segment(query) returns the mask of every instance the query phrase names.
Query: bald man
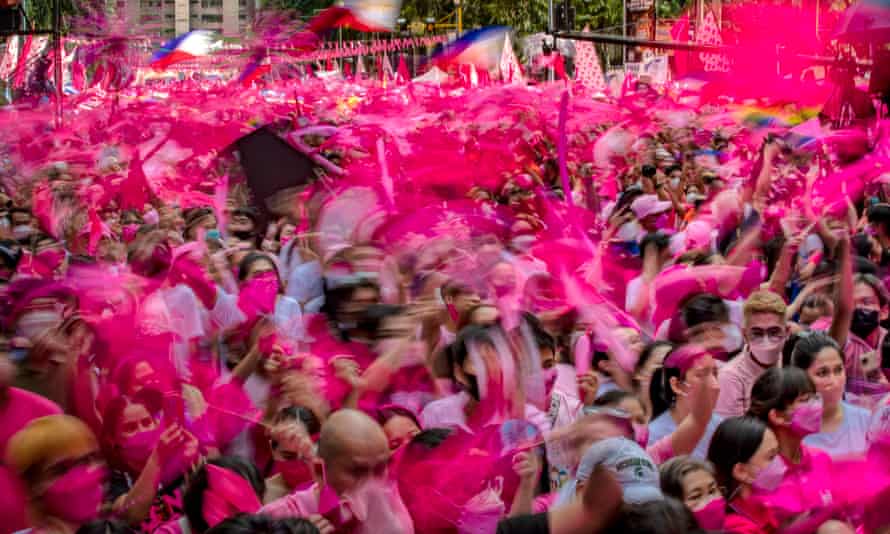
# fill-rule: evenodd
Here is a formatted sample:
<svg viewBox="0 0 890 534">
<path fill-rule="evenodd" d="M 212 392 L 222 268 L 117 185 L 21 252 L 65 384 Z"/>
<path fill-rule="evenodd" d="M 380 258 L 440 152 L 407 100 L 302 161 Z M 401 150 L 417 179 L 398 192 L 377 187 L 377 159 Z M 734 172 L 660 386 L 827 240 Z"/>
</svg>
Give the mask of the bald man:
<svg viewBox="0 0 890 534">
<path fill-rule="evenodd" d="M 313 467 L 315 483 L 307 489 L 295 492 L 264 506 L 259 512 L 278 518 L 303 517 L 318 520 L 319 515 L 336 527 L 350 525 L 358 533 L 414 533 L 411 518 L 394 485 L 389 483 L 387 470 L 390 456 L 387 438 L 377 422 L 362 412 L 344 409 L 332 414 L 322 426 L 318 443 L 318 454 Z"/>
</svg>

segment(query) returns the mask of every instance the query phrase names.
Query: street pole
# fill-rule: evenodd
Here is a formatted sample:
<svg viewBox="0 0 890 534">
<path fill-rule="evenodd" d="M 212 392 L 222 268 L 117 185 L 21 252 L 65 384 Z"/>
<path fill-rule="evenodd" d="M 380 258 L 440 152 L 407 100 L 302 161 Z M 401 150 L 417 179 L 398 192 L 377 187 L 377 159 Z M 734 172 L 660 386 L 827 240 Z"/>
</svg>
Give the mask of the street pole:
<svg viewBox="0 0 890 534">
<path fill-rule="evenodd" d="M 627 0 L 622 0 L 622 37 L 627 38 Z M 627 49 L 626 45 L 622 45 L 622 67 L 626 63 L 627 55 L 626 56 Z"/>
<path fill-rule="evenodd" d="M 462 15 L 462 0 L 455 0 L 456 7 L 457 31 L 459 37 L 462 33 L 463 26 Z"/>
</svg>

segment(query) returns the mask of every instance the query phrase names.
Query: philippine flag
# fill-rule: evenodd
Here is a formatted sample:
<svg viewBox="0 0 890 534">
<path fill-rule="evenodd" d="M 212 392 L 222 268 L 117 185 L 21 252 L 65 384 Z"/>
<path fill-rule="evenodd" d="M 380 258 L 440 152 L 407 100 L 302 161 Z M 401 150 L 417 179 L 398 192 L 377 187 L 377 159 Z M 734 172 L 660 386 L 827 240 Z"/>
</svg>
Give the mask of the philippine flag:
<svg viewBox="0 0 890 534">
<path fill-rule="evenodd" d="M 153 56 L 151 62 L 151 66 L 156 69 L 161 70 L 172 64 L 208 55 L 212 47 L 213 42 L 212 37 L 212 32 L 204 30 L 194 30 L 179 36 L 164 44 Z"/>
<path fill-rule="evenodd" d="M 319 35 L 330 29 L 347 26 L 352 29 L 364 32 L 389 32 L 394 30 L 401 8 L 402 0 L 344 0 L 343 6 L 333 6 L 323 11 L 309 23 L 309 30 Z"/>
<path fill-rule="evenodd" d="M 505 26 L 491 26 L 467 32 L 461 37 L 445 45 L 440 52 L 434 54 L 431 59 L 441 65 L 454 64 L 471 64 L 481 69 L 488 70 L 498 66 L 503 50 L 506 37 L 511 30 Z"/>
</svg>

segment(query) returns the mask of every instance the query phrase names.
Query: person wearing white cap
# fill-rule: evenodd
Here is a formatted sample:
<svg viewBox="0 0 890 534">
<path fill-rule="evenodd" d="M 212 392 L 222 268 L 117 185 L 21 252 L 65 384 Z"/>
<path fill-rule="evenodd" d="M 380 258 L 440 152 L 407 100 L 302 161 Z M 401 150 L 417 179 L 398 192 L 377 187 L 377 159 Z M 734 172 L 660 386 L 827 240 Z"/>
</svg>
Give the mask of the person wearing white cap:
<svg viewBox="0 0 890 534">
<path fill-rule="evenodd" d="M 562 488 L 556 505 L 568 503 L 573 499 L 576 492 L 582 492 L 591 474 L 596 467 L 601 465 L 614 475 L 622 488 L 624 502 L 636 504 L 663 499 L 663 495 L 660 489 L 659 473 L 655 463 L 642 447 L 626 437 L 612 437 L 597 441 L 588 447 L 579 464 L 574 480 Z"/>
<path fill-rule="evenodd" d="M 660 201 L 656 195 L 643 195 L 633 201 L 631 208 L 639 223 L 643 230 L 647 233 L 667 229 L 669 224 L 668 212 L 672 207 L 671 201 Z"/>
</svg>

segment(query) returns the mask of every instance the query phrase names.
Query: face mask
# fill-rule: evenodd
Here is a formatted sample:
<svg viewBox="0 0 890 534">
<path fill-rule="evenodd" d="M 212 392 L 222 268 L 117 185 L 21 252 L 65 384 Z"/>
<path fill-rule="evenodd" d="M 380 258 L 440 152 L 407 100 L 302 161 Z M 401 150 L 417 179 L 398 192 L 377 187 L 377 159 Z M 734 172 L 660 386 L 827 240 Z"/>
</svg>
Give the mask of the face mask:
<svg viewBox="0 0 890 534">
<path fill-rule="evenodd" d="M 631 241 L 635 241 L 640 231 L 640 225 L 635 221 L 630 221 L 622 225 L 616 233 L 615 237 L 617 240 L 626 242 Z"/>
<path fill-rule="evenodd" d="M 757 361 L 763 365 L 768 366 L 775 365 L 779 359 L 784 343 L 783 341 L 777 342 L 772 341 L 767 337 L 761 337 L 754 340 L 749 343 L 749 350 Z"/>
<path fill-rule="evenodd" d="M 103 499 L 104 487 L 107 477 L 107 469 L 103 466 L 89 465 L 80 465 L 71 469 L 51 484 L 43 494 L 42 499 L 45 508 L 48 513 L 60 519 L 74 523 L 82 524 L 96 518 Z"/>
<path fill-rule="evenodd" d="M 817 398 L 804 403 L 799 404 L 793 411 L 791 415 L 791 430 L 800 437 L 804 437 L 808 435 L 820 432 L 823 410 L 823 405 L 822 400 Z"/>
<path fill-rule="evenodd" d="M 457 323 L 459 319 L 459 313 L 455 305 L 450 303 L 445 305 L 450 318 L 452 322 Z"/>
<path fill-rule="evenodd" d="M 726 515 L 726 505 L 724 497 L 718 497 L 713 499 L 697 510 L 692 512 L 699 526 L 703 529 L 709 531 L 720 531 L 723 529 Z"/>
<path fill-rule="evenodd" d="M 293 489 L 313 480 L 312 473 L 307 463 L 301 460 L 292 460 L 288 461 L 277 461 L 276 464 L 277 471 L 281 474 L 283 479 L 288 487 Z"/>
<path fill-rule="evenodd" d="M 770 492 L 775 490 L 783 480 L 786 469 L 784 463 L 777 454 L 770 463 L 759 472 L 751 484 L 753 488 L 761 492 Z"/>
<path fill-rule="evenodd" d="M 121 443 L 120 454 L 121 459 L 134 471 L 138 471 L 142 469 L 156 446 L 160 437 L 161 431 L 161 427 L 155 429 L 139 432 L 127 438 Z"/>
<path fill-rule="evenodd" d="M 671 178 L 670 180 L 670 184 L 672 189 L 676 189 L 679 187 L 680 183 L 680 178 Z"/>
<path fill-rule="evenodd" d="M 221 240 L 221 234 L 219 230 L 217 229 L 210 229 L 212 230 L 208 230 L 205 234 L 205 239 L 208 240 L 217 240 L 217 241 Z"/>
<path fill-rule="evenodd" d="M 274 272 L 269 271 L 261 273 L 244 283 L 239 294 L 239 306 L 243 301 L 246 306 L 255 308 L 260 312 L 266 314 L 271 313 L 274 309 L 276 297 L 279 290 L 278 279 Z"/>
<path fill-rule="evenodd" d="M 730 354 L 738 351 L 742 346 L 744 342 L 742 334 L 738 326 L 734 324 L 726 324 L 721 327 L 724 337 L 723 349 Z"/>
<path fill-rule="evenodd" d="M 33 228 L 29 225 L 18 225 L 12 228 L 13 239 L 20 242 L 26 240 L 30 237 L 33 232 Z"/>
<path fill-rule="evenodd" d="M 879 319 L 879 315 L 877 310 L 873 310 L 861 308 L 855 308 L 850 329 L 857 336 L 863 339 L 867 337 L 878 327 Z"/>
<path fill-rule="evenodd" d="M 241 241 L 252 241 L 254 238 L 254 231 L 235 231 L 230 234 Z"/>
</svg>

